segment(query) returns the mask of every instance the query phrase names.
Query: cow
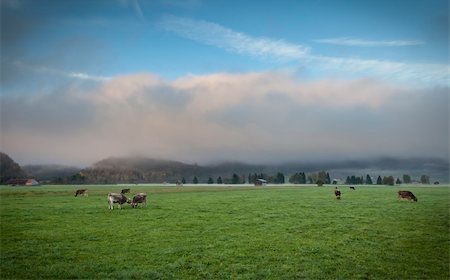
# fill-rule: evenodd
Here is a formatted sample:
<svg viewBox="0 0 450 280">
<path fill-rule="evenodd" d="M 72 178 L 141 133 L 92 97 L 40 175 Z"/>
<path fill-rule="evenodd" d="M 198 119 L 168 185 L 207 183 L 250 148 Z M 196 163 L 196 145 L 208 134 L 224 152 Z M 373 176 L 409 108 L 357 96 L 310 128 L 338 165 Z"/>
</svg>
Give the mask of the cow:
<svg viewBox="0 0 450 280">
<path fill-rule="evenodd" d="M 334 192 L 336 197 L 336 199 L 340 200 L 341 198 L 341 193 L 339 189 L 337 188 L 339 187 L 336 187 Z"/>
<path fill-rule="evenodd" d="M 75 197 L 77 197 L 79 195 L 88 196 L 87 189 L 78 189 L 77 191 L 76 189 Z"/>
<path fill-rule="evenodd" d="M 129 199 L 124 195 L 121 193 L 109 193 L 108 195 L 108 199 L 109 209 L 111 210 L 115 209 L 114 208 L 113 204 L 116 203 L 118 204 L 118 208 L 121 209 L 121 205 L 128 202 L 129 204 Z"/>
<path fill-rule="evenodd" d="M 122 194 L 129 193 L 130 193 L 130 189 L 128 188 L 126 189 L 122 189 L 121 192 Z"/>
<path fill-rule="evenodd" d="M 414 194 L 412 192 L 408 191 L 399 191 L 398 194 L 398 198 L 401 199 L 406 199 L 408 200 L 417 202 L 418 201 Z"/>
<path fill-rule="evenodd" d="M 146 207 L 147 205 L 147 194 L 145 193 L 139 193 L 135 195 L 131 201 L 130 205 L 131 203 L 132 208 L 137 208 L 137 207 L 139 203 L 143 203 Z"/>
<path fill-rule="evenodd" d="M 355 190 L 355 187 L 352 186 L 348 187 L 352 190 Z"/>
</svg>

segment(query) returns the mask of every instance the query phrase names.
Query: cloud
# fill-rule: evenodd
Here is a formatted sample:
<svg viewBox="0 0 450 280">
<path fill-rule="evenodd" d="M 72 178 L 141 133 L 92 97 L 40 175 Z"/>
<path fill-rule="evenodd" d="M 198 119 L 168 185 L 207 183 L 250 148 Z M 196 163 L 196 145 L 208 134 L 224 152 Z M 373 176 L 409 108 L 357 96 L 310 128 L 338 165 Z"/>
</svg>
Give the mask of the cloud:
<svg viewBox="0 0 450 280">
<path fill-rule="evenodd" d="M 174 81 L 166 81 L 155 75 L 146 73 L 117 77 L 100 84 L 95 88 L 85 89 L 76 84 L 33 97 L 25 96 L 1 96 L 2 144 L 1 150 L 8 153 L 22 163 L 51 162 L 70 164 L 89 164 L 108 156 L 139 155 L 180 160 L 191 162 L 201 162 L 226 160 L 252 162 L 279 162 L 297 160 L 306 161 L 387 156 L 398 157 L 448 157 L 448 88 L 414 90 L 370 79 L 303 81 L 285 73 L 273 72 L 258 72 L 241 74 L 220 73 L 201 76 L 186 76 Z"/>
<path fill-rule="evenodd" d="M 168 31 L 174 32 L 180 36 L 202 43 L 215 46 L 231 52 L 247 55 L 258 58 L 276 61 L 297 60 L 304 58 L 309 51 L 307 47 L 301 45 L 288 43 L 281 40 L 276 40 L 263 37 L 253 37 L 248 35 L 222 26 L 218 24 L 205 21 L 193 20 L 188 18 L 184 18 L 172 16 L 166 16 L 158 23 L 161 28 Z"/>
<path fill-rule="evenodd" d="M 63 76 L 63 77 L 79 79 L 83 80 L 100 81 L 106 81 L 110 79 L 111 79 L 111 77 L 91 75 L 86 73 L 79 72 L 65 71 L 44 66 L 30 65 L 17 60 L 12 63 L 15 67 L 35 72 L 37 73 L 54 75 Z"/>
<path fill-rule="evenodd" d="M 315 54 L 309 47 L 269 38 L 258 38 L 227 28 L 215 23 L 171 16 L 165 16 L 158 24 L 162 29 L 173 32 L 182 37 L 201 43 L 214 46 L 232 52 L 253 57 L 259 59 L 266 59 L 276 62 L 297 62 L 300 67 L 313 72 L 321 72 L 329 76 L 333 75 L 351 77 L 372 77 L 405 84 L 413 84 L 417 86 L 449 86 L 449 66 L 445 64 L 408 63 L 385 60 L 369 59 L 346 57 L 334 57 Z M 371 46 L 396 46 L 418 44 L 424 43 L 419 41 L 369 41 L 345 38 L 338 38 L 334 39 L 323 39 L 323 41 Z"/>
<path fill-rule="evenodd" d="M 336 72 L 358 77 L 364 76 L 368 77 L 372 76 L 389 81 L 422 87 L 437 86 L 449 86 L 450 70 L 449 65 L 441 64 L 409 63 L 396 62 L 385 60 L 366 59 L 354 58 L 348 58 L 324 56 L 311 56 L 310 61 L 316 68 L 336 74 Z"/>
<path fill-rule="evenodd" d="M 410 46 L 421 45 L 426 44 L 422 41 L 412 40 L 399 40 L 383 41 L 379 41 L 359 39 L 348 37 L 341 37 L 337 38 L 319 39 L 313 41 L 315 42 L 336 45 L 351 46 L 374 47 L 391 47 Z"/>
</svg>

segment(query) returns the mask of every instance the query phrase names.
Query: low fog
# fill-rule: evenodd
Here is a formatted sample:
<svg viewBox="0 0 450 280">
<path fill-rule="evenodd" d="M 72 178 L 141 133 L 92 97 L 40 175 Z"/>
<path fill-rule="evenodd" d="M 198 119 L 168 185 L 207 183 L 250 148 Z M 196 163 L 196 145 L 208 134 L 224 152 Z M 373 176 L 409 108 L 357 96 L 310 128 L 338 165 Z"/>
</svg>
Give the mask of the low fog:
<svg viewBox="0 0 450 280">
<path fill-rule="evenodd" d="M 225 161 L 238 161 L 250 163 L 277 163 L 293 161 L 312 161 L 388 157 L 435 157 L 448 159 L 449 151 L 448 88 L 411 89 L 368 79 L 303 81 L 287 73 L 263 72 L 240 74 L 217 74 L 201 76 L 186 76 L 173 81 L 164 80 L 150 73 L 117 77 L 94 86 L 81 83 L 72 83 L 53 90 L 1 96 L 1 150 L 22 164 L 45 163 L 58 163 L 85 166 L 110 156 L 143 156 L 201 163 Z"/>
</svg>

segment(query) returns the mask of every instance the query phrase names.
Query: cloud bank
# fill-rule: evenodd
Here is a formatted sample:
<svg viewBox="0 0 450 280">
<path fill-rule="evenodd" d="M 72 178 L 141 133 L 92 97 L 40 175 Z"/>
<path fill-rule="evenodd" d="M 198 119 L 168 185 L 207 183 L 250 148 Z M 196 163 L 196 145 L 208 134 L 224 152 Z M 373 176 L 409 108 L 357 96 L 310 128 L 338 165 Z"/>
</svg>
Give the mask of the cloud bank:
<svg viewBox="0 0 450 280">
<path fill-rule="evenodd" d="M 140 155 L 199 163 L 224 160 L 251 162 L 269 162 L 331 160 L 386 156 L 401 157 L 435 157 L 448 158 L 449 127 L 448 114 L 448 88 L 416 89 L 402 88 L 371 79 L 303 81 L 285 73 L 271 72 L 258 72 L 242 74 L 230 74 L 220 73 L 202 76 L 186 76 L 174 81 L 166 81 L 155 75 L 148 73 L 117 77 L 103 83 L 94 89 L 85 89 L 78 84 L 72 84 L 38 96 L 1 96 L 1 150 L 9 154 L 21 163 L 49 162 L 71 164 L 90 164 L 102 158 L 113 156 Z"/>
</svg>

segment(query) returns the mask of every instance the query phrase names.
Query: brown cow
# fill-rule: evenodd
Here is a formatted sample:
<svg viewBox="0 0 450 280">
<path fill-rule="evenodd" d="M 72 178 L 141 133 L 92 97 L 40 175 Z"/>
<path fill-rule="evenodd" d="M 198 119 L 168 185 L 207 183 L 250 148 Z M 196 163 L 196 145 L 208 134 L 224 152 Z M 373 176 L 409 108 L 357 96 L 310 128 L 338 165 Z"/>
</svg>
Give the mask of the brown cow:
<svg viewBox="0 0 450 280">
<path fill-rule="evenodd" d="M 133 198 L 130 204 L 131 204 L 132 208 L 137 208 L 137 207 L 139 203 L 143 203 L 146 207 L 147 205 L 147 194 L 145 193 L 137 193 Z"/>
<path fill-rule="evenodd" d="M 76 189 L 75 197 L 77 197 L 79 195 L 88 196 L 87 191 L 89 190 L 85 189 L 78 189 L 77 191 Z"/>
<path fill-rule="evenodd" d="M 336 187 L 334 192 L 336 197 L 336 199 L 340 200 L 341 196 L 341 193 L 339 189 L 337 188 L 339 187 Z"/>
<path fill-rule="evenodd" d="M 108 195 L 108 199 L 109 209 L 112 210 L 114 209 L 113 204 L 116 203 L 118 204 L 118 208 L 121 209 L 121 205 L 127 202 L 128 203 L 131 201 L 124 195 L 120 193 L 109 193 Z"/>
<path fill-rule="evenodd" d="M 126 189 L 122 189 L 121 192 L 122 194 L 129 193 L 130 193 L 130 189 L 128 188 Z"/>
<path fill-rule="evenodd" d="M 398 198 L 401 199 L 406 199 L 408 200 L 417 202 L 418 201 L 414 194 L 412 192 L 408 191 L 399 191 L 398 194 Z"/>
</svg>

